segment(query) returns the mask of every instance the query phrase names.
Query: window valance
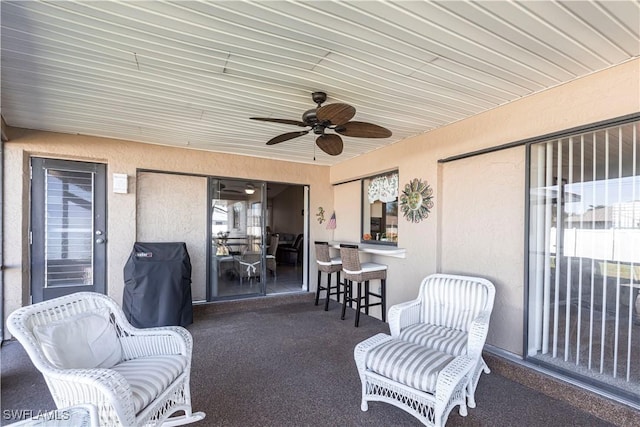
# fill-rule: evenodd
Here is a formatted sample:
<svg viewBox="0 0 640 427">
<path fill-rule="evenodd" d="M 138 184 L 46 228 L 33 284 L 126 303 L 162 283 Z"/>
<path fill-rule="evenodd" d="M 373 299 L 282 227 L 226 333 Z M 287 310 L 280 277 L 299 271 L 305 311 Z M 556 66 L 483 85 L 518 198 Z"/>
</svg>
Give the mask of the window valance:
<svg viewBox="0 0 640 427">
<path fill-rule="evenodd" d="M 398 173 L 393 173 L 393 174 L 376 177 L 371 182 L 368 188 L 368 197 L 369 203 L 373 203 L 377 200 L 379 200 L 386 203 L 396 201 L 398 196 Z"/>
</svg>

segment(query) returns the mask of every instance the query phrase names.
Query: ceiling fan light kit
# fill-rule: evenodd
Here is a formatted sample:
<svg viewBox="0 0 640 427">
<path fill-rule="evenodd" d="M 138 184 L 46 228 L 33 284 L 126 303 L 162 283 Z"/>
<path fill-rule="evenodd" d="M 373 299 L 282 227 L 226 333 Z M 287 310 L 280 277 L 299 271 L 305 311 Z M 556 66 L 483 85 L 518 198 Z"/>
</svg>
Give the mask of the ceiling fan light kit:
<svg viewBox="0 0 640 427">
<path fill-rule="evenodd" d="M 285 133 L 271 139 L 265 144 L 273 145 L 305 135 L 312 131 L 317 136 L 316 145 L 327 154 L 334 156 L 341 154 L 343 150 L 343 142 L 340 135 L 363 138 L 386 138 L 392 135 L 391 131 L 381 126 L 369 123 L 350 120 L 355 116 L 356 110 L 353 106 L 342 103 L 337 103 L 321 106 L 326 100 L 326 92 L 312 92 L 312 99 L 318 107 L 305 111 L 302 115 L 302 121 L 286 119 L 251 117 L 250 119 L 254 120 L 294 125 L 301 127 L 310 127 L 306 130 Z M 327 129 L 335 131 L 337 133 L 325 133 Z"/>
</svg>

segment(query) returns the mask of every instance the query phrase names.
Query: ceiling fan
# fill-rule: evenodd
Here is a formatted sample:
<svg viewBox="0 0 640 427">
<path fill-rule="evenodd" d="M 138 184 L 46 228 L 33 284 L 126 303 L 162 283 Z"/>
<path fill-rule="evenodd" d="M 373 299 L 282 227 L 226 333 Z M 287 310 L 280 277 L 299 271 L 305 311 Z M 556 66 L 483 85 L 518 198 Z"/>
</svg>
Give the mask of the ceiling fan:
<svg viewBox="0 0 640 427">
<path fill-rule="evenodd" d="M 326 153 L 333 156 L 341 154 L 343 150 L 343 142 L 340 135 L 352 137 L 369 138 L 386 138 L 392 135 L 391 131 L 383 127 L 369 123 L 350 120 L 355 116 L 356 110 L 350 105 L 342 103 L 335 103 L 322 106 L 328 96 L 323 92 L 312 92 L 312 98 L 318 107 L 303 112 L 302 121 L 283 119 L 253 117 L 249 119 L 293 125 L 301 127 L 309 127 L 310 129 L 282 134 L 271 139 L 265 144 L 273 145 L 305 135 L 312 131 L 317 135 L 316 142 L 317 146 Z M 328 128 L 338 133 L 324 133 Z"/>
</svg>

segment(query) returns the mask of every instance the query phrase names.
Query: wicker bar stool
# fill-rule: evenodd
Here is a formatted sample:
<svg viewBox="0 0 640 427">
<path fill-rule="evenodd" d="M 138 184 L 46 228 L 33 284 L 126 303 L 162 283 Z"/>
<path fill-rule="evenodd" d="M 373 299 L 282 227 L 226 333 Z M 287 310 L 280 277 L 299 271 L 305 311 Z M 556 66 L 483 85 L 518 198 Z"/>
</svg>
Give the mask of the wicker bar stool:
<svg viewBox="0 0 640 427">
<path fill-rule="evenodd" d="M 331 257 L 330 254 L 328 242 L 316 241 L 315 244 L 316 257 L 318 272 L 318 279 L 315 300 L 315 305 L 318 305 L 320 293 L 322 290 L 326 291 L 326 297 L 324 310 L 328 312 L 329 300 L 331 295 L 337 295 L 337 302 L 340 303 L 341 286 L 340 277 L 340 273 L 342 269 L 342 263 L 340 257 Z M 321 276 L 323 272 L 327 273 L 327 283 L 326 287 L 321 285 Z M 332 287 L 331 280 L 332 273 L 337 273 L 337 277 L 335 289 Z"/>
<path fill-rule="evenodd" d="M 369 307 L 380 305 L 382 309 L 382 320 L 386 322 L 386 287 L 387 265 L 370 262 L 360 263 L 359 256 L 358 245 L 340 244 L 340 252 L 343 266 L 342 268 L 344 276 L 344 293 L 341 319 L 345 318 L 347 302 L 351 307 L 354 300 L 356 304 L 355 326 L 358 326 L 361 309 L 365 308 L 365 314 L 369 314 Z M 370 287 L 370 280 L 381 280 L 381 284 L 380 293 L 371 292 Z M 352 294 L 353 282 L 357 282 L 357 296 L 353 298 Z M 379 301 L 375 303 L 370 303 L 370 296 L 378 297 Z M 364 283 L 364 296 L 362 292 L 362 283 Z"/>
</svg>

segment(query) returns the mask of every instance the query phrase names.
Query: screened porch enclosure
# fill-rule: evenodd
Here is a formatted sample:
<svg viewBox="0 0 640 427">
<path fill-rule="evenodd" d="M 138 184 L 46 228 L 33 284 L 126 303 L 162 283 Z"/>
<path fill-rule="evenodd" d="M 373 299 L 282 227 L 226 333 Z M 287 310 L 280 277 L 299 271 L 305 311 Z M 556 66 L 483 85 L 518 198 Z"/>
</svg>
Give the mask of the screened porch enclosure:
<svg viewBox="0 0 640 427">
<path fill-rule="evenodd" d="M 640 164 L 639 121 L 619 125 L 535 144 L 530 147 L 528 340 L 527 357 L 613 392 L 635 399 L 640 397 L 640 180 L 638 174 Z"/>
</svg>

